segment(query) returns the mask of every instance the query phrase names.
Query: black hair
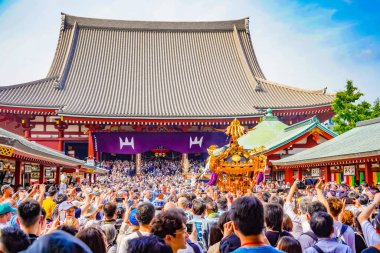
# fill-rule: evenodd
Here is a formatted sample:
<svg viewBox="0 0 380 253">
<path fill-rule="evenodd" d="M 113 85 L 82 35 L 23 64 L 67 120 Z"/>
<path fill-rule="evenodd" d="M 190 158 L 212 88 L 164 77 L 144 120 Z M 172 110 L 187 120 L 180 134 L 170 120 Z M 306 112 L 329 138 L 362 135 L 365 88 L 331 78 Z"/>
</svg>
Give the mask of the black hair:
<svg viewBox="0 0 380 253">
<path fill-rule="evenodd" d="M 119 206 L 117 207 L 116 216 L 117 214 L 117 219 L 122 219 L 125 213 L 125 208 L 123 206 Z"/>
<path fill-rule="evenodd" d="M 171 253 L 173 252 L 170 246 L 166 244 L 164 239 L 158 237 L 153 235 L 149 236 L 144 236 L 133 239 L 128 242 L 128 248 L 126 252 L 129 253 Z"/>
<path fill-rule="evenodd" d="M 278 204 L 282 206 L 284 205 L 284 202 L 282 198 L 278 196 L 273 196 L 269 198 L 268 203 L 273 204 Z"/>
<path fill-rule="evenodd" d="M 318 201 L 315 201 L 311 202 L 307 208 L 307 211 L 311 217 L 314 213 L 322 211 L 323 212 L 327 212 L 327 211 L 326 207 L 320 202 Z"/>
<path fill-rule="evenodd" d="M 217 223 L 217 226 L 220 231 L 223 232 L 224 228 L 224 224 L 230 221 L 231 221 L 231 215 L 230 211 L 225 211 L 227 212 L 223 212 L 220 216 Z"/>
<path fill-rule="evenodd" d="M 222 210 L 227 209 L 227 198 L 223 196 L 219 197 L 217 201 L 218 209 Z"/>
<path fill-rule="evenodd" d="M 1 230 L 0 242 L 6 250 L 6 252 L 19 252 L 25 250 L 29 247 L 31 243 L 29 239 L 28 235 L 19 228 L 15 227 L 6 227 Z"/>
<path fill-rule="evenodd" d="M 230 210 L 231 214 L 231 219 L 242 234 L 246 236 L 253 235 L 257 235 L 261 233 L 264 228 L 264 213 L 263 206 L 260 201 L 260 200 L 255 197 L 243 197 L 235 200 L 232 205 Z"/>
<path fill-rule="evenodd" d="M 148 225 L 152 220 L 155 214 L 155 209 L 154 205 L 149 202 L 145 202 L 140 204 L 139 204 L 136 209 L 136 218 L 140 224 Z"/>
<path fill-rule="evenodd" d="M 213 201 L 206 203 L 206 208 L 208 212 L 218 213 L 216 212 L 218 212 L 218 208 L 217 204 Z"/>
<path fill-rule="evenodd" d="M 264 214 L 266 226 L 271 229 L 275 231 L 280 231 L 282 230 L 283 214 L 284 214 L 282 206 L 278 204 L 267 204 L 264 209 Z"/>
<path fill-rule="evenodd" d="M 109 202 L 107 203 L 103 206 L 103 208 L 104 216 L 109 219 L 110 219 L 115 215 L 117 207 L 114 203 Z"/>
<path fill-rule="evenodd" d="M 209 241 L 209 246 L 211 246 L 221 241 L 223 237 L 223 235 L 221 231 L 218 227 L 216 223 L 215 223 L 211 225 L 209 233 L 210 234 Z"/>
<path fill-rule="evenodd" d="M 21 202 L 18 207 L 17 210 L 18 216 L 21 224 L 26 227 L 29 227 L 35 224 L 39 220 L 42 210 L 41 206 L 40 205 L 36 200 L 32 199 L 28 199 L 26 200 Z"/>
<path fill-rule="evenodd" d="M 202 200 L 200 199 L 194 199 L 192 202 L 192 209 L 195 215 L 202 215 L 206 208 L 206 206 Z"/>
<path fill-rule="evenodd" d="M 175 209 L 171 209 L 167 210 L 160 213 L 154 217 L 151 223 L 151 233 L 161 238 L 165 238 L 166 235 L 170 235 L 174 236 L 177 229 L 178 230 L 183 229 L 183 224 L 187 223 L 186 222 L 186 218 Z"/>
<path fill-rule="evenodd" d="M 261 197 L 264 202 L 267 203 L 268 203 L 269 199 L 271 196 L 272 195 L 268 192 L 263 192 L 262 195 L 262 197 Z"/>
<path fill-rule="evenodd" d="M 73 236 L 75 236 L 78 232 L 78 230 L 72 226 L 65 225 L 61 225 L 57 227 L 57 230 L 61 230 L 66 232 L 72 235 Z"/>
<path fill-rule="evenodd" d="M 319 211 L 319 212 L 314 213 L 312 217 L 310 222 L 310 226 L 312 230 L 316 235 L 319 238 L 327 238 L 331 235 L 333 227 L 333 219 L 327 212 L 323 212 Z"/>
<path fill-rule="evenodd" d="M 368 205 L 369 201 L 369 199 L 367 195 L 363 194 L 361 195 L 360 195 L 358 199 L 361 206 L 362 205 Z"/>
</svg>

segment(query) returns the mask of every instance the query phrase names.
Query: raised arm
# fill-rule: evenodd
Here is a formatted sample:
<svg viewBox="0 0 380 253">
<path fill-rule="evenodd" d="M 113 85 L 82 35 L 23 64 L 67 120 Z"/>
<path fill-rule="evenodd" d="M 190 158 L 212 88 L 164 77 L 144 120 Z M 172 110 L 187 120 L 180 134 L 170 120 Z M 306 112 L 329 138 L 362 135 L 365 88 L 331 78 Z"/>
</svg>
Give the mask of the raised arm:
<svg viewBox="0 0 380 253">
<path fill-rule="evenodd" d="M 364 221 L 369 219 L 373 211 L 375 210 L 376 206 L 380 204 L 380 193 L 377 193 L 374 198 L 374 199 L 373 203 L 369 204 L 361 213 L 358 217 L 358 219 L 359 223 L 365 222 Z"/>
<path fill-rule="evenodd" d="M 295 180 L 293 184 L 290 189 L 286 199 L 286 202 L 290 202 L 288 203 L 292 202 L 292 199 L 294 194 L 297 189 L 297 185 L 299 182 L 299 180 Z"/>
<path fill-rule="evenodd" d="M 318 201 L 319 201 L 323 204 L 324 204 L 329 213 L 330 213 L 330 211 L 328 203 L 326 199 L 323 194 L 322 188 L 323 186 L 323 182 L 321 178 L 320 177 L 315 187 L 317 195 Z"/>
</svg>

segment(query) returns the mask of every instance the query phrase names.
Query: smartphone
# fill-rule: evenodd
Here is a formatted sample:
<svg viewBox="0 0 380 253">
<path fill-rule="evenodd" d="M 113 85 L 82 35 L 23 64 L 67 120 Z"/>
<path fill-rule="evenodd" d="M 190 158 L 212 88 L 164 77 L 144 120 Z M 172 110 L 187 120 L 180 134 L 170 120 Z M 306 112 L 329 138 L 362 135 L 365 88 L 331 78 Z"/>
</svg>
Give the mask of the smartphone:
<svg viewBox="0 0 380 253">
<path fill-rule="evenodd" d="M 193 225 L 195 224 L 191 223 L 187 223 L 186 225 L 187 233 L 190 234 L 193 232 Z"/>
<path fill-rule="evenodd" d="M 79 187 L 77 187 L 76 190 L 76 192 L 81 192 L 81 188 Z"/>
<path fill-rule="evenodd" d="M 313 186 L 317 184 L 318 180 L 319 179 L 315 179 L 311 178 L 313 179 L 305 179 L 305 185 L 313 185 Z"/>
<path fill-rule="evenodd" d="M 66 217 L 66 212 L 65 211 L 61 211 L 59 215 L 60 217 L 60 222 L 64 222 Z"/>
<path fill-rule="evenodd" d="M 116 202 L 123 202 L 124 198 L 116 198 Z"/>
</svg>

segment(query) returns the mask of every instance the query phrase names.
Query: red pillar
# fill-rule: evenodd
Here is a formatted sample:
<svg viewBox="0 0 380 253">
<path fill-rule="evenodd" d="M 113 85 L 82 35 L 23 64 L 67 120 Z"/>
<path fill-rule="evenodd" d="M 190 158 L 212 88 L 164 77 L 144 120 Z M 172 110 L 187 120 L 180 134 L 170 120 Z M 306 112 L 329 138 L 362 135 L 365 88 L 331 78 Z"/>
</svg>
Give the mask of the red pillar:
<svg viewBox="0 0 380 253">
<path fill-rule="evenodd" d="M 298 168 L 298 180 L 302 180 L 302 169 L 300 168 Z"/>
<path fill-rule="evenodd" d="M 372 186 L 373 183 L 372 174 L 370 163 L 366 162 L 365 165 L 365 181 L 369 184 L 367 185 Z"/>
<path fill-rule="evenodd" d="M 44 165 L 40 164 L 39 171 L 39 184 L 42 184 L 44 181 Z"/>
<path fill-rule="evenodd" d="M 293 169 L 291 168 L 286 168 L 285 171 L 285 182 L 288 183 L 288 182 L 292 184 L 293 182 Z"/>
<path fill-rule="evenodd" d="M 15 190 L 21 183 L 21 162 L 20 160 L 16 160 L 15 165 L 15 176 L 14 174 L 15 180 Z"/>
<path fill-rule="evenodd" d="M 59 185 L 60 181 L 60 167 L 56 167 L 55 178 L 55 184 Z"/>
<path fill-rule="evenodd" d="M 88 173 L 88 177 L 89 185 L 93 184 L 92 183 L 92 174 L 90 173 Z"/>
<path fill-rule="evenodd" d="M 88 134 L 88 159 L 92 159 L 94 158 L 94 154 L 93 143 L 91 131 L 89 129 Z"/>
<path fill-rule="evenodd" d="M 96 174 L 94 172 L 93 177 L 93 182 L 96 183 Z"/>
<path fill-rule="evenodd" d="M 331 180 L 331 166 L 329 165 L 327 165 L 324 170 L 324 178 L 325 182 L 330 182 Z"/>
</svg>

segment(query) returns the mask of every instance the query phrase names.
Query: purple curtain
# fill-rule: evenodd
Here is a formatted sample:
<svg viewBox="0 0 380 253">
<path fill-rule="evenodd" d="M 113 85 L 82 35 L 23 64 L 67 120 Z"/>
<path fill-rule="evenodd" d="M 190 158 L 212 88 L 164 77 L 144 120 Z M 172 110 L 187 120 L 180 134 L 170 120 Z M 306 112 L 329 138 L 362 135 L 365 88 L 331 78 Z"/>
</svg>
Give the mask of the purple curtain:
<svg viewBox="0 0 380 253">
<path fill-rule="evenodd" d="M 213 133 L 215 132 L 171 132 L 173 133 L 165 132 L 139 132 L 135 133 L 127 132 L 93 132 L 92 135 L 95 151 L 120 154 L 134 154 L 146 152 L 158 146 L 163 146 L 171 150 L 182 153 L 197 153 L 206 152 L 208 147 L 212 145 L 223 146 L 229 143 L 229 137 L 223 133 L 219 132 Z"/>
</svg>

